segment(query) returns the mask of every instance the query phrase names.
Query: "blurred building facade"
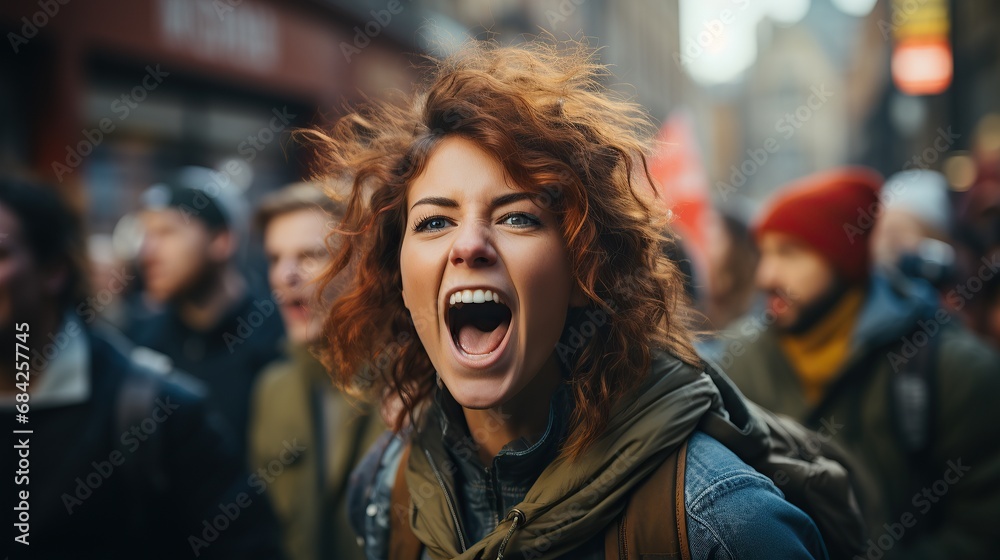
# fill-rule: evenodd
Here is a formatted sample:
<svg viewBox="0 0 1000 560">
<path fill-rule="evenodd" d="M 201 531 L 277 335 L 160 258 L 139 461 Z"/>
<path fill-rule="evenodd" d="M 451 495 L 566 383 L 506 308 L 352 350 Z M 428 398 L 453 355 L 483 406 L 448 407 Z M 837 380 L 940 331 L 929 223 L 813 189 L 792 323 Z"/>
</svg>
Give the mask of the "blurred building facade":
<svg viewBox="0 0 1000 560">
<path fill-rule="evenodd" d="M 741 74 L 721 84 L 696 84 L 688 96 L 704 131 L 701 138 L 715 201 L 723 206 L 755 205 L 777 187 L 793 179 L 861 157 L 868 151 L 864 129 L 888 81 L 888 48 L 878 35 L 873 14 L 862 18 L 843 13 L 828 0 L 791 3 L 805 5 L 795 22 L 781 21 L 786 14 L 738 12 L 728 26 L 751 25 L 756 57 Z M 743 210 L 736 213 L 749 216 L 753 210 Z"/>
<path fill-rule="evenodd" d="M 421 52 L 411 24 L 423 18 L 421 10 L 405 1 L 359 11 L 355 3 L 263 0 L 138 0 L 133 2 L 46 0 L 16 0 L 0 4 L 0 28 L 7 42 L 0 59 L 0 158 L 6 167 L 21 167 L 61 185 L 89 209 L 92 230 L 106 233 L 122 215 L 136 207 L 140 193 L 163 174 L 178 166 L 195 164 L 226 170 L 237 187 L 247 190 L 251 201 L 264 191 L 303 177 L 308 163 L 298 158 L 287 137 L 292 129 L 331 119 L 361 92 L 378 92 L 391 87 L 407 87 L 412 78 L 409 53 Z"/>
<path fill-rule="evenodd" d="M 609 78 L 609 84 L 643 106 L 657 124 L 663 121 L 680 102 L 686 86 L 687 78 L 671 55 L 679 51 L 679 0 L 641 0 L 625 2 L 606 0 L 429 0 L 426 4 L 439 14 L 445 14 L 469 35 L 478 38 L 495 38 L 502 43 L 510 43 L 548 36 L 558 40 L 572 39 L 585 40 L 597 50 L 600 62 L 610 65 L 613 76 Z"/>
<path fill-rule="evenodd" d="M 995 40 L 1000 28 L 1000 7 L 995 2 L 981 1 L 964 2 L 950 1 L 911 3 L 874 0 L 869 11 L 860 16 L 846 13 L 841 6 L 865 2 L 805 0 L 806 11 L 793 24 L 765 16 L 755 25 L 756 59 L 736 80 L 720 85 L 693 84 L 683 97 L 696 111 L 714 197 L 725 206 L 736 192 L 744 202 L 758 202 L 779 186 L 798 177 L 836 165 L 855 163 L 870 166 L 887 175 L 911 166 L 939 170 L 949 154 L 970 148 L 976 127 L 985 116 L 1000 109 L 1000 44 Z M 931 25 L 946 30 L 945 41 L 950 42 L 952 74 L 946 86 L 930 95 L 903 92 L 892 76 L 893 55 L 898 43 L 895 30 L 908 26 L 924 28 Z M 741 2 L 719 0 L 718 12 Z M 929 13 L 915 13 L 916 7 Z"/>
</svg>

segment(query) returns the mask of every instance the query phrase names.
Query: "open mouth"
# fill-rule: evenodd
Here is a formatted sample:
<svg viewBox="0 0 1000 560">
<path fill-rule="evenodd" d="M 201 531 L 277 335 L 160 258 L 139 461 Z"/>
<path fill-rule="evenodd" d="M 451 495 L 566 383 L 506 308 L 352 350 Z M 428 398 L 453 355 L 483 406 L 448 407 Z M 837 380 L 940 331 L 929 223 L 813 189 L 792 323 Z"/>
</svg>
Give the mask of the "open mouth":
<svg viewBox="0 0 1000 560">
<path fill-rule="evenodd" d="M 457 348 L 469 356 L 482 356 L 489 355 L 500 347 L 510 327 L 512 314 L 510 308 L 502 302 L 500 295 L 488 290 L 463 290 L 453 294 L 449 301 L 448 324 L 452 338 Z"/>
<path fill-rule="evenodd" d="M 308 315 L 308 311 L 309 311 L 306 300 L 302 298 L 287 298 L 282 304 L 285 313 L 294 318 L 300 319 Z"/>
</svg>

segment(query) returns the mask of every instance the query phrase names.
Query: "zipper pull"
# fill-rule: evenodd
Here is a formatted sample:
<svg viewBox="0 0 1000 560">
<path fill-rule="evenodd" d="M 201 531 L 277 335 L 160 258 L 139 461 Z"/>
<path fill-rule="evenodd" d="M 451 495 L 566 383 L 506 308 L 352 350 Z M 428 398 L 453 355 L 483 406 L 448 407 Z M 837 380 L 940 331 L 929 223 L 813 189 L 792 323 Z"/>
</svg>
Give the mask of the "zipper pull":
<svg viewBox="0 0 1000 560">
<path fill-rule="evenodd" d="M 510 519 L 513 516 L 513 520 L 509 530 L 499 547 L 496 560 L 503 560 L 504 556 L 504 552 L 509 541 L 519 524 L 523 524 L 525 520 L 525 515 L 519 510 L 515 508 L 510 511 L 504 520 Z"/>
</svg>

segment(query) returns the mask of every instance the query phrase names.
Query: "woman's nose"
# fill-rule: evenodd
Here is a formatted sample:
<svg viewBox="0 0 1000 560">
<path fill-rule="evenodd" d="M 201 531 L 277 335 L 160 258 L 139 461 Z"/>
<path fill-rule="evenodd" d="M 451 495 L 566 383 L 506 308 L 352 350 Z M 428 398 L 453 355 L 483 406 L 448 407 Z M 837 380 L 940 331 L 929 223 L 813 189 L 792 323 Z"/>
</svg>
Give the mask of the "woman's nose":
<svg viewBox="0 0 1000 560">
<path fill-rule="evenodd" d="M 464 264 L 470 267 L 490 266 L 497 261 L 497 255 L 488 227 L 477 223 L 460 226 L 457 237 L 451 248 L 450 260 L 453 265 L 460 265 Z"/>
</svg>

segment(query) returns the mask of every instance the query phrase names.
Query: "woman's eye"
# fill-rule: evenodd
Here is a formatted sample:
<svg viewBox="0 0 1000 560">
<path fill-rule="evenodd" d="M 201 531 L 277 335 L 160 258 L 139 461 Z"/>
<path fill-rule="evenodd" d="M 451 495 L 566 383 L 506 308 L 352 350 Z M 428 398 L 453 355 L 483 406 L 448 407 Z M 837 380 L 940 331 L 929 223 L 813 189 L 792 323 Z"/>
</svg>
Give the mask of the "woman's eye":
<svg viewBox="0 0 1000 560">
<path fill-rule="evenodd" d="M 517 212 L 518 213 L 511 213 L 506 215 L 501 219 L 501 223 L 507 225 L 514 227 L 528 227 L 540 225 L 540 220 L 536 217 L 529 214 Z"/>
<path fill-rule="evenodd" d="M 434 231 L 443 229 L 451 223 L 448 219 L 441 217 L 430 217 L 419 221 L 414 227 L 414 231 L 420 232 L 421 231 Z"/>
</svg>

